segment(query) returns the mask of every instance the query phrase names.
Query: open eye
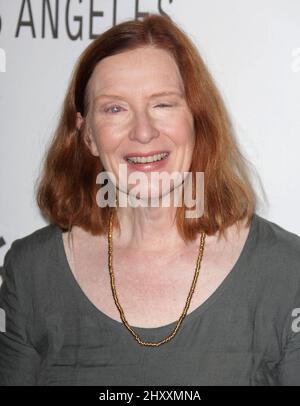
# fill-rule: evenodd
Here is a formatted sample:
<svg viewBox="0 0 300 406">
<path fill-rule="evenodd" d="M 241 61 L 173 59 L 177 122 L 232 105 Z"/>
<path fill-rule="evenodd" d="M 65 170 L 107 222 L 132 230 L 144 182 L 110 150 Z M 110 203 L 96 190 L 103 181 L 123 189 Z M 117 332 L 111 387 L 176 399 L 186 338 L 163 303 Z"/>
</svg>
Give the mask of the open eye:
<svg viewBox="0 0 300 406">
<path fill-rule="evenodd" d="M 113 105 L 111 106 L 110 106 L 104 109 L 105 113 L 111 112 L 112 114 L 117 113 L 121 110 L 117 111 L 114 109 L 118 109 L 122 108 L 118 105 Z"/>
</svg>

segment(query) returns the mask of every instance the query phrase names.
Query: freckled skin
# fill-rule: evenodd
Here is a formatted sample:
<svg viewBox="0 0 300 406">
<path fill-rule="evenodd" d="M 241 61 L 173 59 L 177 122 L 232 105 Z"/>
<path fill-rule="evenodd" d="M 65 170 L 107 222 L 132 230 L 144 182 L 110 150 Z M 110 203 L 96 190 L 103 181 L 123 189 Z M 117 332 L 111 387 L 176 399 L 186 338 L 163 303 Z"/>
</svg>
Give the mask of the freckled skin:
<svg viewBox="0 0 300 406">
<path fill-rule="evenodd" d="M 145 152 L 165 150 L 172 152 L 164 169 L 169 173 L 176 171 L 182 173 L 189 170 L 194 144 L 194 134 L 193 117 L 185 99 L 183 82 L 177 66 L 173 58 L 166 51 L 149 47 L 145 47 L 104 58 L 96 67 L 90 79 L 88 87 L 90 107 L 87 119 L 89 129 L 86 139 L 93 155 L 99 156 L 106 170 L 112 172 L 118 180 L 118 169 L 120 163 L 125 163 L 123 158 L 126 154 L 137 151 Z M 151 98 L 153 94 L 165 91 L 173 91 L 179 94 L 159 96 Z M 109 98 L 100 97 L 106 94 L 120 96 Z M 151 181 L 148 186 L 151 190 Z"/>
</svg>

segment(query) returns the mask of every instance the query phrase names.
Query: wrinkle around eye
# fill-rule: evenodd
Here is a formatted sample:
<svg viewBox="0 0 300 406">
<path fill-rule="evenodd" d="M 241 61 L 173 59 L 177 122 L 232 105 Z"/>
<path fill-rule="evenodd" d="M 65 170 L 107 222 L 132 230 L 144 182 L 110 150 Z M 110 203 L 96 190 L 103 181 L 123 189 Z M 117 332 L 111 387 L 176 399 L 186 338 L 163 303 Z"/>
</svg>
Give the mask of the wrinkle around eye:
<svg viewBox="0 0 300 406">
<path fill-rule="evenodd" d="M 101 110 L 103 112 L 106 114 L 110 114 L 114 115 L 119 113 L 123 111 L 121 110 L 126 110 L 125 108 L 119 105 L 115 104 L 107 107 L 102 107 Z M 161 103 L 154 105 L 153 108 L 161 107 L 162 108 L 171 108 L 176 106 L 178 104 L 176 103 L 170 103 L 172 104 L 166 103 Z M 118 107 L 119 111 L 112 112 L 112 108 L 113 109 Z"/>
<path fill-rule="evenodd" d="M 156 107 L 165 107 L 163 108 L 168 107 L 173 107 L 173 105 L 170 105 L 165 103 L 161 103 L 155 106 Z"/>
</svg>

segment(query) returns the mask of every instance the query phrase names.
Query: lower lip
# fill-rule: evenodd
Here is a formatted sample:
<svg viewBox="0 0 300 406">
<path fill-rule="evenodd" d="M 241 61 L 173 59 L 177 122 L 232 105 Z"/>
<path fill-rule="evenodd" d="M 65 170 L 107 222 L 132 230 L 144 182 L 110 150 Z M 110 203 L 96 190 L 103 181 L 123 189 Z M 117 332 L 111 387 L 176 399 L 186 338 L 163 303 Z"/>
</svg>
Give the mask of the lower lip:
<svg viewBox="0 0 300 406">
<path fill-rule="evenodd" d="M 170 154 L 169 153 L 166 157 L 158 161 L 146 163 L 135 163 L 129 162 L 126 158 L 125 160 L 127 164 L 129 169 L 142 171 L 146 172 L 150 171 L 159 170 L 163 168 L 166 164 L 169 158 Z"/>
</svg>

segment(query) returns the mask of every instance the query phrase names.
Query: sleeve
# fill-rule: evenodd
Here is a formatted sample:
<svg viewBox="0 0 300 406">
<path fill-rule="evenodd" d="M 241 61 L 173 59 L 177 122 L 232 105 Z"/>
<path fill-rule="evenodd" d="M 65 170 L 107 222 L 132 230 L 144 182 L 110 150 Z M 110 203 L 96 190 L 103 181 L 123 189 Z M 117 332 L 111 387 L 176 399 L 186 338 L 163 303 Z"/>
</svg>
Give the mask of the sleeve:
<svg viewBox="0 0 300 406">
<path fill-rule="evenodd" d="M 278 380 L 278 384 L 281 386 L 300 386 L 300 285 L 299 287 L 295 303 L 292 307 L 288 316 L 285 331 L 285 344 L 283 350 L 283 354 L 278 366 L 277 374 Z"/>
<path fill-rule="evenodd" d="M 24 287 L 24 278 L 29 276 L 17 271 L 25 270 L 26 266 L 25 260 L 20 267 L 21 260 L 17 261 L 19 266 L 17 268 L 15 259 L 17 250 L 16 240 L 14 241 L 4 257 L 3 274 L 3 280 L 0 289 L 0 315 L 1 319 L 0 342 L 0 386 L 31 386 L 36 384 L 36 378 L 39 362 L 39 355 L 32 345 L 30 345 L 27 335 L 27 328 L 32 319 L 31 315 L 32 311 L 31 305 L 30 292 L 26 291 Z"/>
</svg>

